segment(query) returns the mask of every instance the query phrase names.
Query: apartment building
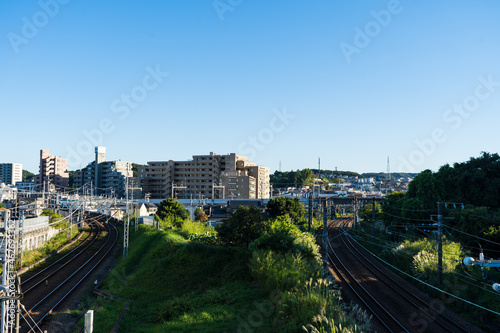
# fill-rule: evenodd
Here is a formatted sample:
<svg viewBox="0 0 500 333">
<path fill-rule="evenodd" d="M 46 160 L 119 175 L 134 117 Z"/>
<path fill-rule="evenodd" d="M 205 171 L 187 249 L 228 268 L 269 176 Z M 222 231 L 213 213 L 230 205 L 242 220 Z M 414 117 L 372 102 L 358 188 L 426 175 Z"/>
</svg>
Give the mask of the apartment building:
<svg viewBox="0 0 500 333">
<path fill-rule="evenodd" d="M 132 166 L 132 162 L 116 161 L 106 161 L 105 157 L 106 151 L 106 147 L 96 147 L 95 152 L 95 160 L 87 165 L 85 168 L 75 171 L 74 176 L 74 187 L 80 189 L 80 193 L 88 194 L 92 193 L 96 195 L 114 195 L 120 197 L 126 197 L 127 178 L 133 178 Z M 131 182 L 129 182 L 129 187 L 132 187 Z"/>
<path fill-rule="evenodd" d="M 40 155 L 39 174 L 36 178 L 36 183 L 39 188 L 43 188 L 44 184 L 49 185 L 54 185 L 56 188 L 56 190 L 67 189 L 69 185 L 69 174 L 67 170 L 67 159 L 50 155 L 49 150 L 41 150 Z"/>
<path fill-rule="evenodd" d="M 256 186 L 256 179 L 252 176 L 249 175 L 247 170 L 234 170 L 230 171 L 223 172 L 221 179 L 225 198 L 232 199 L 257 199 Z"/>
<path fill-rule="evenodd" d="M 269 198 L 269 190 L 264 194 L 265 186 L 261 185 L 262 191 L 257 191 L 257 184 L 269 184 L 269 169 L 262 167 L 261 173 L 255 163 L 247 161 L 247 157 L 234 154 L 219 155 L 212 152 L 208 155 L 194 155 L 192 160 L 186 161 L 153 161 L 139 169 L 140 186 L 145 194 L 149 193 L 152 199 L 177 198 L 231 198 L 231 194 L 235 199 L 264 198 Z M 265 169 L 267 169 L 267 179 L 257 178 L 255 177 L 266 177 Z M 252 175 L 247 169 L 252 167 Z"/>
<path fill-rule="evenodd" d="M 0 183 L 3 183 L 7 185 L 16 185 L 17 182 L 21 182 L 22 180 L 22 164 L 16 163 L 0 163 Z"/>
<path fill-rule="evenodd" d="M 248 165 L 246 168 L 248 171 L 249 176 L 255 178 L 256 182 L 255 187 L 256 185 L 256 199 L 268 199 L 270 196 L 270 170 L 268 167 L 253 165 Z"/>
</svg>

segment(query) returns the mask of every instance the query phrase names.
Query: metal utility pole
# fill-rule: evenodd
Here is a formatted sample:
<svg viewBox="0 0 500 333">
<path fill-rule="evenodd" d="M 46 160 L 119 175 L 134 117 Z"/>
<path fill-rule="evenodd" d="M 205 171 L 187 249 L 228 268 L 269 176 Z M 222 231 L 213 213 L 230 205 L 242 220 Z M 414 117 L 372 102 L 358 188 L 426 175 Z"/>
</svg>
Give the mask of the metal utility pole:
<svg viewBox="0 0 500 333">
<path fill-rule="evenodd" d="M 21 269 L 22 267 L 23 253 L 23 245 L 24 239 L 23 241 L 24 233 L 24 227 L 25 217 L 24 212 L 22 212 L 19 220 L 18 220 L 16 224 L 17 228 L 17 233 L 18 237 L 17 239 L 18 243 L 17 254 L 17 269 Z"/>
<path fill-rule="evenodd" d="M 71 239 L 72 231 L 72 224 L 73 226 L 72 216 L 73 212 L 72 211 L 72 206 L 70 203 L 69 208 L 69 216 L 68 220 L 69 226 L 69 239 Z"/>
<path fill-rule="evenodd" d="M 138 231 L 139 221 L 138 212 L 139 208 L 138 207 L 134 207 L 134 217 L 135 231 L 136 235 Z"/>
<path fill-rule="evenodd" d="M 443 225 L 442 206 L 442 202 L 438 202 L 437 204 L 438 208 L 438 217 L 437 215 L 438 221 L 438 281 L 439 285 L 442 285 L 442 273 L 443 269 L 442 264 L 442 254 L 443 256 L 442 247 L 442 237 L 443 233 L 442 229 Z"/>
<path fill-rule="evenodd" d="M 130 221 L 129 210 L 128 189 L 128 177 L 127 175 L 126 182 L 126 214 L 127 216 L 125 220 L 124 218 L 124 237 L 123 254 L 123 258 L 125 258 L 128 256 L 129 238 L 129 227 Z"/>
<path fill-rule="evenodd" d="M 373 198 L 372 201 L 372 238 L 374 242 L 375 240 L 375 198 Z"/>
<path fill-rule="evenodd" d="M 216 199 L 214 197 L 214 190 L 215 188 L 219 189 L 222 188 L 223 194 L 222 199 L 225 199 L 225 186 L 221 185 L 214 185 L 213 183 L 212 190 L 212 200 Z"/>
<path fill-rule="evenodd" d="M 18 229 L 15 222 L 10 218 L 10 211 L 8 211 L 3 213 L 4 229 L 4 235 L 2 240 L 0 243 L 0 255 L 3 266 L 1 274 L 1 289 L 4 293 L 0 296 L 1 302 L 1 312 L 0 333 L 18 331 L 18 326 L 16 323 L 19 309 L 18 304 L 19 295 L 18 288 L 18 277 L 16 267 L 16 253 L 18 249 L 18 244 L 16 244 L 16 232 Z"/>
<path fill-rule="evenodd" d="M 185 189 L 188 187 L 181 185 L 175 185 L 173 182 L 172 185 L 172 194 L 171 198 L 174 199 L 175 199 L 175 189 Z M 212 199 L 213 197 L 213 187 L 212 189 Z"/>
<path fill-rule="evenodd" d="M 387 168 L 386 179 L 385 194 L 387 197 L 388 189 L 388 183 L 391 179 L 390 171 L 389 156 L 387 158 Z"/>
<path fill-rule="evenodd" d="M 323 203 L 323 239 L 324 253 L 323 264 L 325 269 L 327 268 L 327 264 L 328 246 L 328 235 L 327 216 L 327 203 L 326 199 Z"/>
<path fill-rule="evenodd" d="M 313 218 L 313 199 L 311 195 L 309 198 L 308 216 L 308 230 L 310 233 L 312 224 Z"/>
<path fill-rule="evenodd" d="M 354 225 L 356 225 L 358 220 L 357 217 L 357 197 L 355 197 L 354 200 L 353 211 Z"/>
</svg>

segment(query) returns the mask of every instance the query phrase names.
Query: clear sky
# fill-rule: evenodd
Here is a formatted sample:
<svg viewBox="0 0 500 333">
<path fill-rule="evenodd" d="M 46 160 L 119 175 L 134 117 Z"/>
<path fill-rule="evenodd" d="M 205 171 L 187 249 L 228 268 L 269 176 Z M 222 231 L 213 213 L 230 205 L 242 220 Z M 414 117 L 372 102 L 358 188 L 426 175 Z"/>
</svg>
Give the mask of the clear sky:
<svg viewBox="0 0 500 333">
<path fill-rule="evenodd" d="M 467 160 L 483 151 L 498 152 L 500 115 L 500 2 L 492 0 L 393 1 L 305 0 L 136 1 L 52 0 L 30 1 L 1 0 L 0 5 L 0 102 L 2 128 L 0 162 L 23 163 L 24 168 L 37 173 L 40 149 L 49 149 L 54 155 L 69 158 L 71 170 L 84 166 L 93 159 L 93 146 L 107 146 L 107 159 L 143 163 L 160 160 L 185 160 L 196 154 L 235 152 L 249 156 L 252 161 L 276 170 L 281 160 L 282 170 L 315 168 L 319 156 L 323 168 L 364 172 L 385 171 L 389 156 L 392 171 L 418 171 L 428 168 L 435 170 L 444 164 Z"/>
</svg>

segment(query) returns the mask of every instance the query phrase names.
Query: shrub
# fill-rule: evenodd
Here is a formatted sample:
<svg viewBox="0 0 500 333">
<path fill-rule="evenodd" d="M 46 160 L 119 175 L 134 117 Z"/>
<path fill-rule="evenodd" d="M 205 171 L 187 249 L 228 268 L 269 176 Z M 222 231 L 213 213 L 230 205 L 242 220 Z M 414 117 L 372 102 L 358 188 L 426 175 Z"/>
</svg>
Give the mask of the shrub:
<svg viewBox="0 0 500 333">
<path fill-rule="evenodd" d="M 265 232 L 264 234 L 255 241 L 255 246 L 260 249 L 265 249 L 280 252 L 286 252 L 299 253 L 306 257 L 319 259 L 319 247 L 316 243 L 314 237 L 310 234 L 302 231 L 288 219 L 285 217 L 281 217 L 272 222 L 270 230 Z"/>
<path fill-rule="evenodd" d="M 204 234 L 197 234 L 199 233 L 190 234 L 188 239 L 191 241 L 196 242 L 203 243 L 209 245 L 221 245 L 221 242 L 217 235 L 209 234 L 211 233 L 207 232 Z"/>
<path fill-rule="evenodd" d="M 251 206 L 240 206 L 229 218 L 227 222 L 225 222 L 221 225 L 216 227 L 216 230 L 223 244 L 227 246 L 241 246 L 245 245 L 247 246 L 253 241 L 262 235 L 263 232 L 268 229 L 268 222 L 263 219 L 260 211 L 258 208 Z"/>
</svg>

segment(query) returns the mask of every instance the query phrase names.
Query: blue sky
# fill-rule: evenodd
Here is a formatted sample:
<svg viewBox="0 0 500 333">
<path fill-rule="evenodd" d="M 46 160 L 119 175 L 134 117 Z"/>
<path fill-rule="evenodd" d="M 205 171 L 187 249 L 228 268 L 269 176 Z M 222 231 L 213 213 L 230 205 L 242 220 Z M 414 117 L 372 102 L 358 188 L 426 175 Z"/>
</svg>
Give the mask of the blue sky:
<svg viewBox="0 0 500 333">
<path fill-rule="evenodd" d="M 253 161 L 276 170 L 281 162 L 283 170 L 315 167 L 320 156 L 323 168 L 365 172 L 386 170 L 386 160 L 390 157 L 392 171 L 418 171 L 428 168 L 435 170 L 444 164 L 467 160 L 483 151 L 498 152 L 500 113 L 500 37 L 500 3 L 494 0 L 466 1 L 349 1 L 345 0 L 285 1 L 214 0 L 202 1 L 95 1 L 59 0 L 23 1 L 5 0 L 0 3 L 0 107 L 2 111 L 2 142 L 0 162 L 23 163 L 25 169 L 37 172 L 39 149 L 50 149 L 51 153 L 70 159 L 69 170 L 84 166 L 93 159 L 93 145 L 107 146 L 107 159 L 144 163 L 157 160 L 185 160 L 196 154 L 235 152 L 248 155 Z"/>
</svg>

